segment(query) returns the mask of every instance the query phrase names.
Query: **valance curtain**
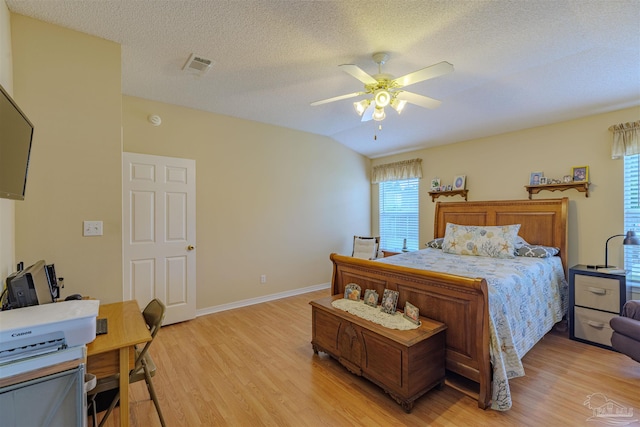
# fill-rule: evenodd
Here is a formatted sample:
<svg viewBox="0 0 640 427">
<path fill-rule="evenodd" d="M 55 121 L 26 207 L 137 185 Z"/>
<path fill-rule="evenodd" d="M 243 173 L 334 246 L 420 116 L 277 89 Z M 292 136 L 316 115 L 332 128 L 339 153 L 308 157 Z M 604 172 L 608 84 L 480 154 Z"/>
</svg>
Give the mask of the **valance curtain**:
<svg viewBox="0 0 640 427">
<path fill-rule="evenodd" d="M 640 154 L 640 121 L 636 121 L 610 126 L 609 130 L 613 132 L 612 159 L 618 159 L 628 155 Z"/>
<path fill-rule="evenodd" d="M 422 178 L 422 167 L 421 165 L 422 159 L 414 159 L 409 160 L 374 166 L 372 173 L 372 183 L 376 184 L 381 182 L 402 180 L 417 178 Z"/>
</svg>

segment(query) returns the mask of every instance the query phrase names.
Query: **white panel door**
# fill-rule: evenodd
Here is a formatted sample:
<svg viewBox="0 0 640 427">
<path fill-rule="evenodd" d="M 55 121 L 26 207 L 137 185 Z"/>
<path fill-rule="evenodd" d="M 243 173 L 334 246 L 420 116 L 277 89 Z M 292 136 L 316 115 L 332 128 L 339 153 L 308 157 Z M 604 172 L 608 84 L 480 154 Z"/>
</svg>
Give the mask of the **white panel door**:
<svg viewBox="0 0 640 427">
<path fill-rule="evenodd" d="M 170 324 L 195 318 L 196 255 L 195 188 L 195 160 L 130 153 L 124 152 L 123 157 L 123 244 L 124 300 L 136 299 L 142 309 L 152 298 L 158 298 L 168 307 L 164 324 Z"/>
</svg>

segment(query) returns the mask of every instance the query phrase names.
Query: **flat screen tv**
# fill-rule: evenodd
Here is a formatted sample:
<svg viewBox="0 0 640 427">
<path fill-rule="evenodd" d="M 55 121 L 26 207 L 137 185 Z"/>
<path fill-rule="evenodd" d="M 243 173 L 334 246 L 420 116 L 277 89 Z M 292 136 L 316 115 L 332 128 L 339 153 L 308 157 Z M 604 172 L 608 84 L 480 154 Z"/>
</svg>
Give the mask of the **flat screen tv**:
<svg viewBox="0 0 640 427">
<path fill-rule="evenodd" d="M 0 84 L 0 198 L 5 198 L 17 200 L 24 200 L 29 162 L 34 128 L 32 124 L 3 87 Z"/>
</svg>

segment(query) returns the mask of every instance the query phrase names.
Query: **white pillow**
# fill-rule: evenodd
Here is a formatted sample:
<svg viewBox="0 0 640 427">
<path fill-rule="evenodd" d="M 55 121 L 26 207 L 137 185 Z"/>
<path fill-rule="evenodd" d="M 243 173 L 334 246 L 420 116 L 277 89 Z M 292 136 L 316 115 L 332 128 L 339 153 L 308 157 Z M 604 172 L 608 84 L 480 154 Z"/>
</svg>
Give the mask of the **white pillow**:
<svg viewBox="0 0 640 427">
<path fill-rule="evenodd" d="M 354 238 L 353 252 L 352 256 L 356 258 L 367 259 L 372 259 L 376 258 L 377 246 L 375 238 L 366 239 L 360 238 Z"/>
<path fill-rule="evenodd" d="M 519 224 L 500 226 L 470 226 L 447 223 L 445 231 L 445 235 L 442 247 L 442 252 L 463 255 L 484 256 L 498 258 L 515 258 L 515 250 L 514 243 L 521 225 Z"/>
</svg>

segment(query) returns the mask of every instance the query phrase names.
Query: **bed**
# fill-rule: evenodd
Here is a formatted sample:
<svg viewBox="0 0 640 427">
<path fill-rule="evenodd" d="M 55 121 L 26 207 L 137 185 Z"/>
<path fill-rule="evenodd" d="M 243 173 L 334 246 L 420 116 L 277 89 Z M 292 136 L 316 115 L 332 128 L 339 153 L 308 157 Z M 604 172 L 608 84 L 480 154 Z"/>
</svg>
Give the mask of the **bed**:
<svg viewBox="0 0 640 427">
<path fill-rule="evenodd" d="M 495 376 L 492 368 L 490 347 L 496 345 L 493 334 L 495 318 L 489 315 L 490 299 L 495 299 L 495 293 L 484 277 L 469 277 L 438 270 L 446 270 L 446 263 L 428 270 L 396 264 L 401 262 L 389 258 L 379 261 L 362 260 L 331 253 L 330 259 L 333 263 L 332 294 L 342 294 L 346 284 L 355 283 L 366 289 L 374 289 L 381 295 L 384 289 L 399 290 L 398 309 L 402 308 L 407 300 L 419 307 L 421 315 L 443 322 L 447 325 L 446 350 L 447 384 L 477 399 L 479 408 L 509 409 L 511 405 L 508 383 L 501 375 Z M 567 238 L 568 198 L 539 200 L 515 200 L 478 202 L 438 202 L 435 207 L 434 238 L 444 237 L 447 223 L 463 225 L 497 226 L 513 224 L 520 224 L 518 235 L 531 244 L 560 248 L 558 256 L 553 259 L 560 271 L 562 281 L 566 286 L 567 268 Z M 552 322 L 559 320 L 557 310 L 553 310 Z M 549 328 L 545 326 L 536 339 L 540 339 Z M 506 376 L 511 377 L 523 374 L 518 372 L 508 372 Z M 459 256 L 464 259 L 481 257 Z M 496 381 L 492 395 L 492 380 Z M 545 321 L 548 327 L 549 319 L 545 316 Z"/>
</svg>

